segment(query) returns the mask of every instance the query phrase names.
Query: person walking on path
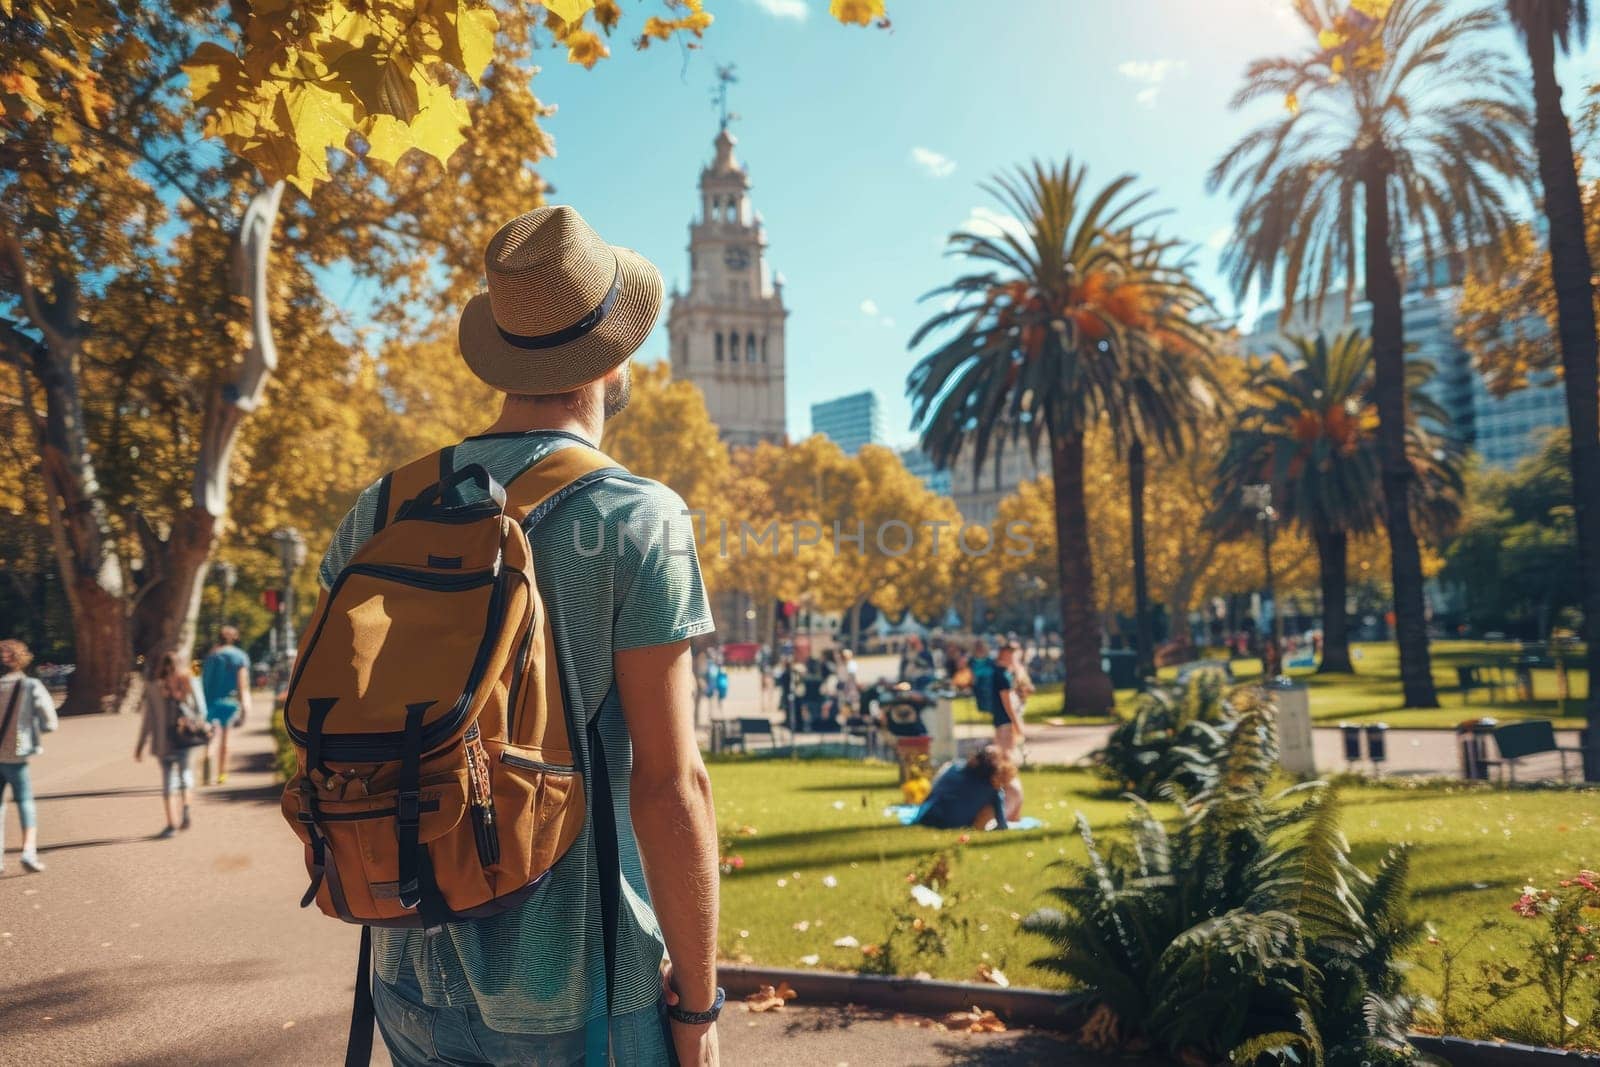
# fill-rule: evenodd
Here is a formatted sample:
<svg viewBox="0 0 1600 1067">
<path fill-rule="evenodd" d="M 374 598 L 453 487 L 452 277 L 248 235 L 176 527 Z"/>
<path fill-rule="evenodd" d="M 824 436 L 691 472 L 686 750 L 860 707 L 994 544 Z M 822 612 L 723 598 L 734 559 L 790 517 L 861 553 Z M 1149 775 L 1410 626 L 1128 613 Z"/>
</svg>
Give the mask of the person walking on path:
<svg viewBox="0 0 1600 1067">
<path fill-rule="evenodd" d="M 250 708 L 250 659 L 238 646 L 239 631 L 231 625 L 221 627 L 217 643 L 203 660 L 201 677 L 207 717 L 215 726 L 218 734 L 216 767 L 216 784 L 221 785 L 227 782 L 230 732 L 233 727 L 244 727 Z M 210 784 L 208 773 L 206 784 Z"/>
<path fill-rule="evenodd" d="M 616 819 L 594 820 L 591 802 L 580 835 L 529 899 L 487 919 L 445 923 L 437 930 L 373 928 L 373 996 L 379 1029 L 395 1064 L 617 1063 L 640 1067 L 717 1064 L 716 1020 L 724 998 L 717 984 L 718 842 L 710 786 L 694 732 L 695 675 L 690 640 L 714 629 L 693 546 L 694 530 L 684 501 L 664 485 L 629 474 L 592 480 L 545 511 L 530 537 L 544 607 L 578 734 L 596 737 Z M 656 268 L 632 251 L 605 245 L 573 208 L 543 207 L 502 226 L 486 249 L 488 292 L 468 302 L 458 328 L 461 356 L 478 377 L 504 395 L 498 420 L 445 452 L 455 472 L 476 464 L 501 487 L 565 448 L 598 448 L 606 418 L 623 411 L 629 397 L 629 359 L 650 335 L 661 306 L 662 282 Z M 386 506 L 383 479 L 365 490 L 340 525 L 319 570 L 321 585 L 331 588 Z M 458 491 L 464 505 L 483 490 L 465 484 Z M 583 771 L 584 788 L 592 790 L 596 772 Z"/>
<path fill-rule="evenodd" d="M 0 682 L 0 873 L 4 873 L 4 837 L 6 826 L 6 790 L 14 794 L 22 832 L 20 862 L 26 870 L 36 873 L 45 870 L 37 851 L 37 818 L 28 760 L 42 751 L 40 735 L 56 730 L 58 723 L 53 698 L 41 681 L 25 673 L 33 658 L 26 645 L 18 639 L 0 640 L 0 668 L 4 669 Z"/>
<path fill-rule="evenodd" d="M 176 654 L 169 652 L 162 656 L 156 676 L 146 688 L 143 717 L 134 755 L 135 761 L 142 761 L 146 748 L 159 760 L 162 780 L 162 794 L 167 826 L 155 836 L 165 839 L 175 836 L 179 829 L 189 829 L 192 824 L 191 808 L 195 782 L 191 760 L 195 748 L 204 746 L 211 731 L 208 725 L 205 700 L 199 681 L 180 666 Z"/>
</svg>

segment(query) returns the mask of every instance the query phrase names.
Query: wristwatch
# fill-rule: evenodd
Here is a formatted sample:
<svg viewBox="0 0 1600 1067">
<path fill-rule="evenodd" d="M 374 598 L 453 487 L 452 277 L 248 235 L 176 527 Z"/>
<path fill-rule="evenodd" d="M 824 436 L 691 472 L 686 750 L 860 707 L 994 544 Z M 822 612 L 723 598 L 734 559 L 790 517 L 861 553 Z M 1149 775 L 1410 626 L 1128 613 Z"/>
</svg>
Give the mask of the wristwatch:
<svg viewBox="0 0 1600 1067">
<path fill-rule="evenodd" d="M 667 1007 L 669 1018 L 676 1022 L 688 1025 L 699 1025 L 714 1022 L 718 1019 L 726 999 L 725 990 L 720 986 L 716 988 L 713 1004 L 709 1009 L 698 1012 L 688 1012 L 672 1004 Z"/>
</svg>

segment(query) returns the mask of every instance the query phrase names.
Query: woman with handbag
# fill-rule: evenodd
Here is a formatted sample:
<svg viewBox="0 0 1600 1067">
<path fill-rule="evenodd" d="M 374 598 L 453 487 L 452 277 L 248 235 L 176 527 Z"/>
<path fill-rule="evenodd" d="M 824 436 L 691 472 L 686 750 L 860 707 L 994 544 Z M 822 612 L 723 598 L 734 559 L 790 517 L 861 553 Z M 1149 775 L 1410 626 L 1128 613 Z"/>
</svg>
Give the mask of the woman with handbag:
<svg viewBox="0 0 1600 1067">
<path fill-rule="evenodd" d="M 142 760 L 146 744 L 161 763 L 163 801 L 167 825 L 156 837 L 164 839 L 174 837 L 178 830 L 190 828 L 194 774 L 191 762 L 192 753 L 207 746 L 216 729 L 207 719 L 205 702 L 198 680 L 180 667 L 176 655 L 169 652 L 162 656 L 156 676 L 146 688 L 143 719 L 134 757 L 136 761 Z"/>
<path fill-rule="evenodd" d="M 20 861 L 25 870 L 37 873 L 45 869 L 37 854 L 37 823 L 28 760 L 42 751 L 39 736 L 58 728 L 54 700 L 42 682 L 24 673 L 33 658 L 24 642 L 13 639 L 0 642 L 0 746 L 0 874 L 4 871 L 5 794 L 8 789 L 15 797 L 23 834 Z"/>
</svg>

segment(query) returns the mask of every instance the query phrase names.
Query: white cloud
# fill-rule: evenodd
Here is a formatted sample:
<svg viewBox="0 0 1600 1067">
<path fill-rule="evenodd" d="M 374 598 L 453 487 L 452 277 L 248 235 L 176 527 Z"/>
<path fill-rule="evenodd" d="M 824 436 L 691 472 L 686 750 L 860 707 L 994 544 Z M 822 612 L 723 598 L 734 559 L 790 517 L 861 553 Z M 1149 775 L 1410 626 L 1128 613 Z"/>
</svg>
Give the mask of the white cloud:
<svg viewBox="0 0 1600 1067">
<path fill-rule="evenodd" d="M 1144 85 L 1135 96 L 1136 102 L 1145 108 L 1154 108 L 1160 93 L 1160 88 L 1170 75 L 1181 75 L 1187 70 L 1187 64 L 1184 60 L 1156 59 L 1152 60 L 1130 60 L 1120 63 L 1117 68 L 1119 75 Z"/>
<path fill-rule="evenodd" d="M 1186 60 L 1158 59 L 1155 60 L 1131 60 L 1123 62 L 1117 66 L 1118 73 L 1131 80 L 1151 84 L 1158 84 L 1164 81 L 1169 74 L 1181 75 L 1187 70 Z"/>
<path fill-rule="evenodd" d="M 955 161 L 937 151 L 921 146 L 911 148 L 910 156 L 913 162 L 934 178 L 943 178 L 949 176 L 956 168 Z"/>
<path fill-rule="evenodd" d="M 863 300 L 860 305 L 860 309 L 863 314 L 870 316 L 876 316 L 880 313 L 878 306 L 874 300 L 869 298 Z"/>
<path fill-rule="evenodd" d="M 758 7 L 773 17 L 803 21 L 807 19 L 809 10 L 806 0 L 750 0 Z"/>
<path fill-rule="evenodd" d="M 1225 247 L 1233 232 L 1233 228 L 1229 226 L 1221 226 L 1211 232 L 1206 241 L 1206 246 L 1215 251 L 1220 251 Z"/>
<path fill-rule="evenodd" d="M 962 222 L 959 228 L 962 232 L 970 233 L 979 236 L 993 238 L 1008 234 L 1025 241 L 1027 237 L 1027 232 L 1024 226 L 1014 217 L 984 206 L 977 206 L 972 209 L 967 219 Z"/>
</svg>

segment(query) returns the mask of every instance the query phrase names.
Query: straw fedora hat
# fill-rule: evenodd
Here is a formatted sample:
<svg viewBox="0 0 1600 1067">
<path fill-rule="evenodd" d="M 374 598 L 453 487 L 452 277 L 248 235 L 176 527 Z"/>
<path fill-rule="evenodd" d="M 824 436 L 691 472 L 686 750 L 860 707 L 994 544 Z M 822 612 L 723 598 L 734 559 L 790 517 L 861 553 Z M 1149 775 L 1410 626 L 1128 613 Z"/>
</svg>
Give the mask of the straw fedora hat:
<svg viewBox="0 0 1600 1067">
<path fill-rule="evenodd" d="M 600 378 L 629 358 L 645 342 L 660 312 L 663 282 L 656 267 L 634 251 L 605 244 L 575 209 L 567 206 L 541 207 L 508 222 L 489 241 L 485 254 L 487 292 L 474 296 L 463 310 L 457 335 L 463 359 L 478 377 L 497 389 L 512 394 L 543 395 L 566 392 Z"/>
</svg>

